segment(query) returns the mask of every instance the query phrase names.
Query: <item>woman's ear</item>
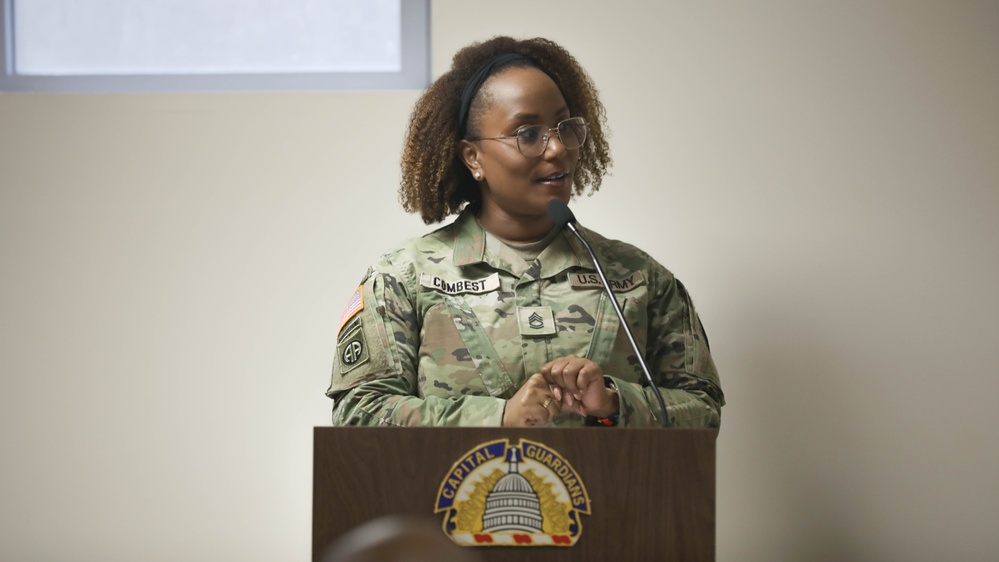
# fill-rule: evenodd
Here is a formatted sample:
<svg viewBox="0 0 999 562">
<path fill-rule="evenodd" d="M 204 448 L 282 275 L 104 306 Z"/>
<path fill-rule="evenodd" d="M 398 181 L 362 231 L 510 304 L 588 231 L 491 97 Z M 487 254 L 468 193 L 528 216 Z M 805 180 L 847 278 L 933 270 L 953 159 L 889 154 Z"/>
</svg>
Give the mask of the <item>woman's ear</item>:
<svg viewBox="0 0 999 562">
<path fill-rule="evenodd" d="M 459 154 L 462 160 L 476 181 L 481 181 L 484 175 L 480 164 L 478 160 L 478 146 L 471 141 L 463 139 L 459 143 Z"/>
</svg>

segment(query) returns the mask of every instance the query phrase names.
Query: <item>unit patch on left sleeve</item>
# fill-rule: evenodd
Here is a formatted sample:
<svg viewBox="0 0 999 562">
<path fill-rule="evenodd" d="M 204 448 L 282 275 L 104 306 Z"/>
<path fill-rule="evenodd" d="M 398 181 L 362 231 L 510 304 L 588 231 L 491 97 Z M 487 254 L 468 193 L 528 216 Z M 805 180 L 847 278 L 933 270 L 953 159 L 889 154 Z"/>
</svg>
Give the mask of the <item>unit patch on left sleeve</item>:
<svg viewBox="0 0 999 562">
<path fill-rule="evenodd" d="M 370 356 L 361 320 L 352 324 L 351 329 L 341 337 L 338 338 L 338 361 L 340 365 L 340 375 L 344 376 L 355 368 L 365 363 L 369 360 Z"/>
</svg>

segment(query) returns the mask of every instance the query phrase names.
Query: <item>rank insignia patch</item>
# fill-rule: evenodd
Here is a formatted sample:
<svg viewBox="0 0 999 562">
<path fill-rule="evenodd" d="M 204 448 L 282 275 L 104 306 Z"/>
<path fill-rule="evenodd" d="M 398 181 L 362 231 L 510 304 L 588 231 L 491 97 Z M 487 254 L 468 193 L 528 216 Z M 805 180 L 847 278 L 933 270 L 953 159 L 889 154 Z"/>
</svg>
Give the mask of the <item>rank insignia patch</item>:
<svg viewBox="0 0 999 562">
<path fill-rule="evenodd" d="M 578 474 L 566 459 L 544 444 L 524 439 L 514 446 L 507 438 L 482 444 L 468 452 L 452 466 L 442 482 L 436 499 L 435 513 L 444 512 L 443 530 L 456 543 L 463 546 L 557 546 L 570 547 L 576 544 L 581 532 L 580 514 L 590 514 L 590 500 Z"/>
<path fill-rule="evenodd" d="M 526 337 L 553 336 L 557 333 L 553 312 L 551 307 L 545 306 L 535 306 L 531 307 L 517 307 L 518 322 L 521 335 Z"/>
</svg>

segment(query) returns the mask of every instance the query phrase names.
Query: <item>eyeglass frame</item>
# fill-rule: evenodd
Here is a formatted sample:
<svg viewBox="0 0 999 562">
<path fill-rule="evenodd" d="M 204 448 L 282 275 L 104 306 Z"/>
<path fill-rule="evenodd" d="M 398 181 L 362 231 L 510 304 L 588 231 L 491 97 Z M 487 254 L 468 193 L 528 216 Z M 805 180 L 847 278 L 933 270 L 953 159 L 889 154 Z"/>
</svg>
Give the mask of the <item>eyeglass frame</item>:
<svg viewBox="0 0 999 562">
<path fill-rule="evenodd" d="M 518 134 L 492 137 L 481 137 L 467 138 L 466 140 L 473 142 L 484 140 L 497 140 L 516 139 L 518 150 L 523 156 L 530 158 L 535 158 L 544 154 L 550 141 L 553 131 L 563 145 L 567 150 L 577 150 L 582 147 L 588 137 L 588 125 L 584 117 L 578 116 L 566 118 L 557 123 L 555 127 L 547 128 L 541 127 L 544 131 L 543 141 L 541 150 L 535 155 L 531 155 L 525 154 L 521 146 L 519 132 L 525 129 L 518 129 Z M 571 149 L 565 146 L 558 129 L 562 124 L 574 120 L 579 120 L 584 128 L 584 134 L 583 141 L 576 147 Z M 533 128 L 537 125 L 526 128 Z"/>
</svg>

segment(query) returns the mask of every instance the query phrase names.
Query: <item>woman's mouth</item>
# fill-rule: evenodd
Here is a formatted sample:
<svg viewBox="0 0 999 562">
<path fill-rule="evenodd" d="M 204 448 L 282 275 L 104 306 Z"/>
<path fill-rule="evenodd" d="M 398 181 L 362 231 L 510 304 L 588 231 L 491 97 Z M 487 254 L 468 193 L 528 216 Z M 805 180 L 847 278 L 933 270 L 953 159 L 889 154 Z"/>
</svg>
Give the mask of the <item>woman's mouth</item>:
<svg viewBox="0 0 999 562">
<path fill-rule="evenodd" d="M 539 183 L 552 184 L 556 184 L 564 182 L 569 176 L 569 172 L 559 172 L 541 178 L 537 180 Z"/>
</svg>

